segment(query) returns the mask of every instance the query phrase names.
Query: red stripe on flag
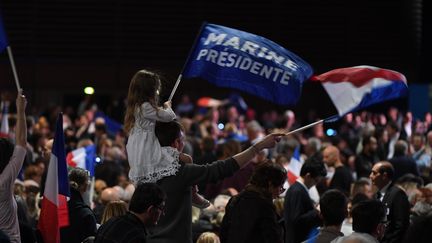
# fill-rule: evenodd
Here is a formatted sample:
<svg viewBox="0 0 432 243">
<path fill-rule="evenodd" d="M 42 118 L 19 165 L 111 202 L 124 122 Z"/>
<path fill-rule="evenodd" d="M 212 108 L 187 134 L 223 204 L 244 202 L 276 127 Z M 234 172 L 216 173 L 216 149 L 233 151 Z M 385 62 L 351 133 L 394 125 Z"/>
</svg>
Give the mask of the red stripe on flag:
<svg viewBox="0 0 432 243">
<path fill-rule="evenodd" d="M 59 202 L 58 209 L 58 221 L 60 229 L 62 227 L 69 226 L 69 217 L 68 212 L 67 197 L 62 195 L 59 195 L 58 198 L 58 204 Z"/>
<path fill-rule="evenodd" d="M 76 167 L 77 165 L 75 161 L 73 161 L 73 153 L 71 152 L 69 152 L 66 157 L 67 165 L 71 167 Z"/>
<path fill-rule="evenodd" d="M 60 241 L 60 235 L 58 218 L 58 214 L 57 207 L 55 204 L 48 200 L 44 197 L 42 200 L 42 208 L 44 208 L 45 209 L 40 211 L 40 215 L 38 223 L 38 229 L 40 230 L 44 243 L 59 243 Z"/>
<path fill-rule="evenodd" d="M 293 185 L 296 181 L 298 177 L 298 176 L 293 173 L 292 171 L 288 170 L 287 174 L 288 180 L 289 185 Z"/>
<path fill-rule="evenodd" d="M 397 81 L 406 81 L 403 75 L 399 73 L 390 70 L 382 69 L 376 69 L 378 70 L 368 68 L 360 67 L 351 67 L 349 68 L 343 68 L 332 70 L 323 74 L 311 77 L 311 80 L 323 82 L 334 83 L 348 82 L 353 84 L 354 86 L 359 87 L 364 85 L 371 81 L 371 79 L 376 78 L 380 78 L 388 80 Z"/>
</svg>

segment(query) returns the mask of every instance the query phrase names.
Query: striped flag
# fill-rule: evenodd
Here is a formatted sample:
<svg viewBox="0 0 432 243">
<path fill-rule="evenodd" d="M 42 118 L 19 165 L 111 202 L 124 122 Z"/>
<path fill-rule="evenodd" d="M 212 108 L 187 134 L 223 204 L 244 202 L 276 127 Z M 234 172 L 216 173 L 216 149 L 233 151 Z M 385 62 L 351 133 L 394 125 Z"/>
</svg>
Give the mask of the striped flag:
<svg viewBox="0 0 432 243">
<path fill-rule="evenodd" d="M 335 69 L 320 75 L 312 77 L 311 80 L 320 82 L 330 97 L 338 112 L 338 118 L 348 113 L 359 110 L 371 105 L 385 101 L 402 97 L 408 95 L 408 90 L 407 81 L 404 75 L 395 71 L 371 66 L 357 66 L 345 68 Z"/>
<path fill-rule="evenodd" d="M 90 176 L 94 178 L 94 165 L 96 157 L 96 147 L 93 143 L 93 145 L 90 145 L 76 149 L 68 153 L 66 157 L 67 165 L 71 167 L 77 167 L 82 168 L 90 172 Z"/>
<path fill-rule="evenodd" d="M 303 164 L 303 162 L 300 155 L 300 148 L 298 145 L 294 151 L 294 152 L 287 169 L 288 173 L 288 179 L 289 185 L 291 185 L 295 183 L 297 179 L 300 175 L 300 171 Z"/>
<path fill-rule="evenodd" d="M 0 131 L 0 137 L 8 138 L 9 136 L 9 130 L 8 113 L 8 105 L 6 104 L 4 104 L 2 111 L 2 115 Z"/>
<path fill-rule="evenodd" d="M 65 153 L 65 146 L 63 128 L 63 118 L 61 112 L 57 118 L 55 134 L 53 145 L 45 186 L 38 226 L 40 232 L 45 243 L 60 243 L 60 228 L 70 225 L 69 223 L 67 200 L 70 195 L 67 167 Z"/>
</svg>

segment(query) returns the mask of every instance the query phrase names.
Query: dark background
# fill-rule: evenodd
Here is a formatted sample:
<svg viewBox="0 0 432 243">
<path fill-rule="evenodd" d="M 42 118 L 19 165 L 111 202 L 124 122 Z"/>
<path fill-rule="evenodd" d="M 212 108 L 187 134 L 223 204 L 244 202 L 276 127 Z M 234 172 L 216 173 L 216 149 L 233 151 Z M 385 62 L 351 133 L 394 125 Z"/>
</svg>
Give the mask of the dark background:
<svg viewBox="0 0 432 243">
<path fill-rule="evenodd" d="M 102 104 L 126 95 L 129 82 L 132 76 L 138 69 L 147 68 L 161 71 L 166 77 L 167 82 L 165 95 L 169 94 L 186 58 L 200 26 L 203 21 L 227 26 L 260 35 L 272 40 L 297 54 L 312 65 L 316 74 L 336 68 L 358 65 L 369 65 L 392 69 L 405 74 L 410 84 L 425 84 L 430 82 L 426 64 L 430 53 L 430 1 L 414 0 L 366 0 L 358 1 L 336 0 L 296 0 L 236 1 L 221 0 L 203 1 L 176 1 L 172 0 L 146 1 L 94 0 L 0 0 L 0 8 L 11 47 L 12 46 L 21 84 L 35 105 L 54 103 L 77 105 L 82 96 L 82 87 L 93 86 L 96 90 L 96 96 Z M 320 87 L 306 84 L 299 104 L 295 107 L 280 107 L 243 93 L 246 102 L 259 110 L 292 108 L 298 111 L 317 109 L 322 116 L 329 115 L 334 112 Z M 194 99 L 201 96 L 226 97 L 231 90 L 216 87 L 203 80 L 182 80 L 174 100 L 178 100 L 181 94 L 187 93 Z M 12 74 L 6 53 L 1 53 L 0 58 L 0 89 L 15 89 Z M 406 109 L 406 99 L 391 103 Z"/>
</svg>

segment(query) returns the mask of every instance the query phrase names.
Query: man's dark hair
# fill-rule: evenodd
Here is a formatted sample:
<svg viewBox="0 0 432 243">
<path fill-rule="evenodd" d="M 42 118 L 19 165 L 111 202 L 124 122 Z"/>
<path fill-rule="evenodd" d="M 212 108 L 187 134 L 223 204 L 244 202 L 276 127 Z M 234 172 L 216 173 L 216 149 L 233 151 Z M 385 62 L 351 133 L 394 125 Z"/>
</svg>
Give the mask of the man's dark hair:
<svg viewBox="0 0 432 243">
<path fill-rule="evenodd" d="M 424 179 L 423 181 L 422 177 L 416 176 L 415 175 L 411 173 L 407 173 L 397 179 L 396 182 L 398 184 L 409 183 L 409 182 L 418 184 L 417 185 L 417 188 L 419 188 L 424 185 Z"/>
<path fill-rule="evenodd" d="M 0 138 L 0 174 L 2 173 L 5 168 L 8 164 L 12 156 L 14 150 L 14 146 L 8 139 L 4 138 Z"/>
<path fill-rule="evenodd" d="M 370 135 L 365 135 L 363 138 L 362 142 L 362 146 L 364 147 L 369 144 L 370 144 L 372 138 L 376 138 L 374 136 Z"/>
<path fill-rule="evenodd" d="M 318 155 L 316 155 L 309 157 L 304 163 L 300 172 L 300 176 L 304 176 L 308 173 L 310 174 L 312 178 L 314 178 L 320 176 L 324 177 L 328 174 L 327 173 L 326 169 L 322 160 L 322 156 Z"/>
<path fill-rule="evenodd" d="M 388 178 L 391 180 L 393 180 L 394 176 L 394 169 L 391 163 L 386 161 L 384 163 L 383 161 L 378 171 L 381 175 L 382 174 L 386 173 Z"/>
<path fill-rule="evenodd" d="M 356 193 L 358 194 L 354 195 L 351 201 L 351 205 L 354 206 L 359 203 L 365 201 L 370 200 L 366 194 L 362 193 Z"/>
<path fill-rule="evenodd" d="M 383 205 L 381 201 L 377 200 L 365 200 L 358 203 L 354 205 L 352 210 L 353 226 L 353 230 L 356 232 L 372 234 L 380 222 L 383 222 L 385 219 L 385 210 Z"/>
<path fill-rule="evenodd" d="M 320 200 L 320 208 L 324 223 L 325 226 L 334 226 L 341 225 L 347 215 L 347 209 L 348 199 L 343 193 L 335 189 L 326 191 L 321 197 Z"/>
<path fill-rule="evenodd" d="M 387 126 L 391 128 L 397 132 L 401 131 L 400 130 L 400 128 L 398 124 L 394 121 L 389 121 L 387 124 Z"/>
<path fill-rule="evenodd" d="M 181 131 L 185 131 L 182 125 L 177 121 L 172 121 L 170 122 L 156 122 L 155 129 L 155 134 L 158 139 L 161 146 L 171 146 L 177 138 L 181 137 L 180 136 Z"/>
<path fill-rule="evenodd" d="M 286 171 L 283 167 L 278 164 L 277 164 L 270 162 L 258 166 L 254 171 L 252 175 L 249 183 L 260 188 L 264 188 L 267 189 L 270 183 L 274 186 L 279 186 L 283 185 L 286 180 L 287 176 L 287 172 Z"/>
<path fill-rule="evenodd" d="M 166 199 L 166 194 L 157 184 L 153 183 L 145 183 L 139 182 L 136 187 L 129 204 L 129 211 L 136 213 L 142 213 L 146 211 L 150 206 L 158 206 L 162 204 Z"/>
</svg>

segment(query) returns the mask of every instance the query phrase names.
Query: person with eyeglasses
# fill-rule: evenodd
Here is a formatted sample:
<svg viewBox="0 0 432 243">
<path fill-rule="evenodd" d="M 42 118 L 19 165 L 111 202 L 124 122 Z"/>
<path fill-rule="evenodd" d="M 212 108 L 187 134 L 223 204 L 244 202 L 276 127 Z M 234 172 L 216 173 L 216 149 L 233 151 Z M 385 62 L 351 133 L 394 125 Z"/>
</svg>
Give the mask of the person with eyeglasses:
<svg viewBox="0 0 432 243">
<path fill-rule="evenodd" d="M 322 221 L 320 217 L 318 208 L 315 207 L 309 194 L 309 189 L 318 184 L 323 179 L 324 179 L 327 173 L 321 156 L 318 154 L 307 159 L 300 170 L 300 176 L 295 183 L 290 186 L 285 196 L 284 203 L 284 218 L 286 233 L 285 235 L 286 243 L 297 243 L 305 241 L 311 236 L 311 232 L 316 231 L 317 227 L 321 225 Z"/>
<path fill-rule="evenodd" d="M 158 224 L 160 217 L 164 215 L 166 195 L 164 191 L 157 185 L 153 183 L 147 183 L 139 182 L 130 201 L 129 210 L 126 214 L 119 217 L 112 218 L 105 223 L 98 229 L 94 242 L 97 243 L 146 243 L 147 241 L 148 232 L 147 228 Z"/>
<path fill-rule="evenodd" d="M 226 207 L 226 212 L 221 225 L 220 236 L 222 243 L 239 243 L 246 242 L 251 243 L 255 242 L 263 243 L 267 242 L 272 243 L 276 243 L 283 242 L 283 226 L 278 223 L 280 216 L 276 214 L 276 209 L 272 200 L 278 198 L 281 193 L 285 190 L 283 186 L 287 176 L 286 170 L 278 164 L 268 162 L 258 166 L 255 170 L 248 184 L 242 192 L 231 198 Z"/>
</svg>

